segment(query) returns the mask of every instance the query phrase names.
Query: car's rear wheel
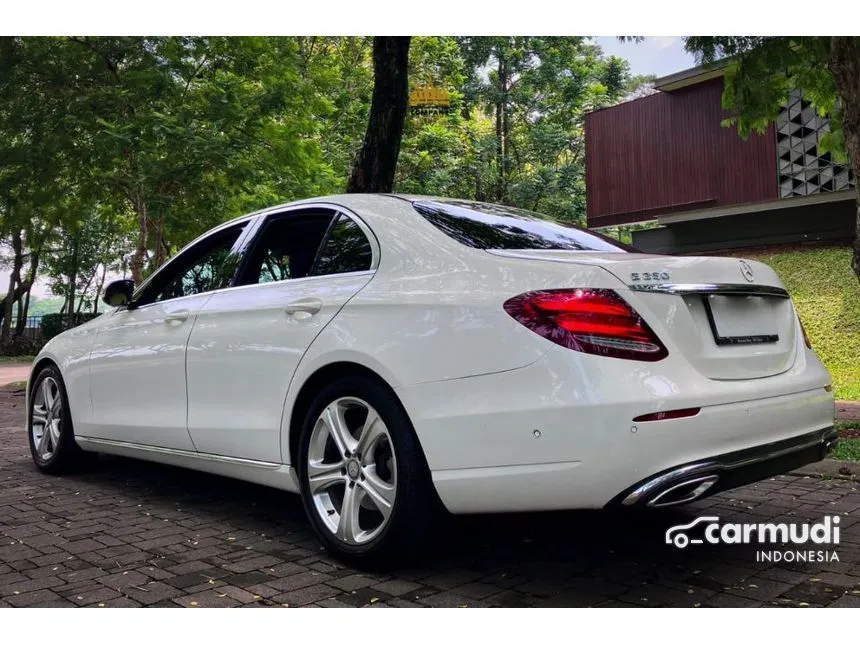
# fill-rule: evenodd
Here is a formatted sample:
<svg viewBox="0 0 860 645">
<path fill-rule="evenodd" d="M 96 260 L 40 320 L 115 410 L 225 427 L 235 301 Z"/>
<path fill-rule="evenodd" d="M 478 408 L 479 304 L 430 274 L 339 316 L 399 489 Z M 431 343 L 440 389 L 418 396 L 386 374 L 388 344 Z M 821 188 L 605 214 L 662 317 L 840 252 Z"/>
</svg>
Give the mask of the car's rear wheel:
<svg viewBox="0 0 860 645">
<path fill-rule="evenodd" d="M 330 551 L 354 564 L 374 566 L 400 560 L 419 551 L 432 527 L 436 506 L 428 470 L 410 421 L 396 397 L 380 383 L 362 376 L 349 376 L 330 384 L 323 389 L 310 407 L 303 426 L 299 447 L 299 473 L 305 509 L 318 536 Z"/>
<path fill-rule="evenodd" d="M 81 466 L 86 460 L 85 454 L 75 442 L 74 433 L 67 395 L 61 375 L 55 367 L 47 366 L 40 371 L 33 382 L 30 398 L 28 437 L 33 461 L 40 470 L 53 474 L 67 472 Z"/>
</svg>

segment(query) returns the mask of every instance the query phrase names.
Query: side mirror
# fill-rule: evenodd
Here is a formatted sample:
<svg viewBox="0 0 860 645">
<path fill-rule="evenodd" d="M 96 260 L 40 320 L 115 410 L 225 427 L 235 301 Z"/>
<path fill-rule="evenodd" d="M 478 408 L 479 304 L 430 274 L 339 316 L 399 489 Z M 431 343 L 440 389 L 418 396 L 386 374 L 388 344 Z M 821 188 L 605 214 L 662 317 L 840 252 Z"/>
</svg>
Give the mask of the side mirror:
<svg viewBox="0 0 860 645">
<path fill-rule="evenodd" d="M 112 307 L 116 307 L 127 306 L 132 300 L 134 288 L 134 281 L 127 279 L 112 281 L 106 288 L 102 299 L 105 304 Z"/>
</svg>

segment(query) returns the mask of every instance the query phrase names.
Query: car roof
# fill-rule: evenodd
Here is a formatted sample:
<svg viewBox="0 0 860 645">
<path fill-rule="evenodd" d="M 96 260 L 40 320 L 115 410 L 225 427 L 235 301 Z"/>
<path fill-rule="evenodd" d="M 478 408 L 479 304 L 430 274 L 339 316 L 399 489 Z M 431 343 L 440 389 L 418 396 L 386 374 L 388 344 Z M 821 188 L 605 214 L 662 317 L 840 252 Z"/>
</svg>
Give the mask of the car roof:
<svg viewBox="0 0 860 645">
<path fill-rule="evenodd" d="M 221 225 L 232 224 L 264 214 L 272 213 L 282 209 L 303 205 L 324 204 L 340 205 L 349 208 L 356 208 L 367 207 L 371 201 L 382 205 L 393 199 L 397 199 L 411 203 L 418 201 L 443 201 L 452 199 L 448 197 L 399 193 L 345 193 L 341 194 L 332 194 L 309 198 L 278 204 L 236 217 Z M 471 200 L 457 199 L 458 202 L 467 203 L 478 203 Z"/>
</svg>

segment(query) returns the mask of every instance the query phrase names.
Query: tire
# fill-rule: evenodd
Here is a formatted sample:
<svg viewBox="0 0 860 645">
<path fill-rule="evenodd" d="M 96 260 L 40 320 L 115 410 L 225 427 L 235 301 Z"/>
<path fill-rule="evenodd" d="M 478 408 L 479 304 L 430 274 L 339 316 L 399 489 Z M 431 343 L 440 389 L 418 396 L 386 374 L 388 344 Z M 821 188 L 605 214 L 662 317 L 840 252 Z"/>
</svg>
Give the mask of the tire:
<svg viewBox="0 0 860 645">
<path fill-rule="evenodd" d="M 304 420 L 299 442 L 298 471 L 304 508 L 319 539 L 332 554 L 352 565 L 367 568 L 377 568 L 403 562 L 420 553 L 433 529 L 440 505 L 431 481 L 429 470 L 409 418 L 394 394 L 378 381 L 359 375 L 351 375 L 337 380 L 325 386 L 313 401 Z M 330 428 L 339 424 L 340 431 L 333 433 Z M 352 437 L 341 436 L 344 427 Z M 381 423 L 372 421 L 374 412 Z M 347 506 L 355 512 L 343 512 Z M 363 419 L 362 405 L 367 409 Z"/>
<path fill-rule="evenodd" d="M 78 469 L 88 461 L 88 455 L 76 444 L 66 389 L 58 369 L 52 365 L 43 368 L 38 374 L 33 383 L 28 402 L 29 409 L 27 435 L 33 461 L 41 471 L 51 474 L 62 474 Z M 46 391 L 50 393 L 54 406 L 46 405 L 45 396 Z M 44 418 L 49 422 L 40 428 L 36 418 Z M 46 445 L 40 441 L 45 434 Z"/>
</svg>

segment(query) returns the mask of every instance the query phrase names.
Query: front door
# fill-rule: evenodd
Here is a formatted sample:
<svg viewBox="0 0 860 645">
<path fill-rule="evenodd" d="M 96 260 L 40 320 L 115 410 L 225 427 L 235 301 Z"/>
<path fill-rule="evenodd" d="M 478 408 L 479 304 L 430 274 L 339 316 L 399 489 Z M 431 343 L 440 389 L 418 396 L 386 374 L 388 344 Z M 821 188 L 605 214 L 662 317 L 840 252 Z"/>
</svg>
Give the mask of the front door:
<svg viewBox="0 0 860 645">
<path fill-rule="evenodd" d="M 90 359 L 93 423 L 86 433 L 92 437 L 174 449 L 195 450 L 187 429 L 187 402 L 185 360 L 187 342 L 198 313 L 216 290 L 231 285 L 239 258 L 232 252 L 245 224 L 241 224 L 213 233 L 182 252 L 140 289 L 132 306 L 112 312 L 109 322 L 100 329 L 95 339 Z"/>
<path fill-rule="evenodd" d="M 281 462 L 280 429 L 286 393 L 298 363 L 316 337 L 341 309 L 372 277 L 373 252 L 369 241 L 356 222 L 345 215 L 325 210 L 304 210 L 271 216 L 252 245 L 239 281 L 243 285 L 217 293 L 201 308 L 189 342 L 187 357 L 189 410 L 188 427 L 198 451 L 276 463 Z"/>
</svg>

